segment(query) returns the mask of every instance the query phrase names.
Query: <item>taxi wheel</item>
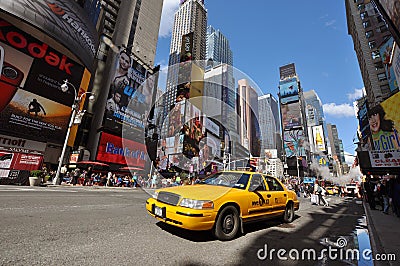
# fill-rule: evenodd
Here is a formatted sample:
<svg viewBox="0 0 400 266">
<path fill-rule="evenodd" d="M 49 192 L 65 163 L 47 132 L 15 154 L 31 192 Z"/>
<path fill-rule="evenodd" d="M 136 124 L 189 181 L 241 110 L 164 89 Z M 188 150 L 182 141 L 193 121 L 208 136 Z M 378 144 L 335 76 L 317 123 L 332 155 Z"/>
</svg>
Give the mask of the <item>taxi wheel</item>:
<svg viewBox="0 0 400 266">
<path fill-rule="evenodd" d="M 292 203 L 288 203 L 286 206 L 285 211 L 283 218 L 283 221 L 286 223 L 291 223 L 293 221 L 294 217 L 294 207 Z"/>
<path fill-rule="evenodd" d="M 216 238 L 220 240 L 230 240 L 234 238 L 239 230 L 240 222 L 238 211 L 234 206 L 226 206 L 220 211 L 213 229 L 213 233 Z"/>
</svg>

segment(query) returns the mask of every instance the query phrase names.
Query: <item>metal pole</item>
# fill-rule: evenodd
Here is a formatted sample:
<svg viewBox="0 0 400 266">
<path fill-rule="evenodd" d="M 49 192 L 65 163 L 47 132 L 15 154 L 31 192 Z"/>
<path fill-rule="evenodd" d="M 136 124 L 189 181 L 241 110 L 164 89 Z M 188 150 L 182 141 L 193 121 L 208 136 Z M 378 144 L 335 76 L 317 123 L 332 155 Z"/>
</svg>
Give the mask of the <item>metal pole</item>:
<svg viewBox="0 0 400 266">
<path fill-rule="evenodd" d="M 76 101 L 73 106 L 73 109 L 67 132 L 62 150 L 62 152 L 60 156 L 59 162 L 56 174 L 54 179 L 53 184 L 56 185 L 59 178 L 62 165 L 65 154 L 68 141 L 71 129 L 72 126 L 76 115 L 76 103 L 77 105 Z"/>
</svg>

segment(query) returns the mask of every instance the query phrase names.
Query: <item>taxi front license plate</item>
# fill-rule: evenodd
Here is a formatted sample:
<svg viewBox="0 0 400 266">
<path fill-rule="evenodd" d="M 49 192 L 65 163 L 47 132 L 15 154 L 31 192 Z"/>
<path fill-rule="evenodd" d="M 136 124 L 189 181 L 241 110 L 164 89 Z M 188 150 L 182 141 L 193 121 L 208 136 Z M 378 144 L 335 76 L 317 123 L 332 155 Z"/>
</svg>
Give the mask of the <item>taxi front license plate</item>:
<svg viewBox="0 0 400 266">
<path fill-rule="evenodd" d="M 164 218 L 165 218 L 164 215 L 165 217 L 163 210 L 164 208 L 159 207 L 155 206 L 154 210 L 154 214 L 157 216 Z"/>
</svg>

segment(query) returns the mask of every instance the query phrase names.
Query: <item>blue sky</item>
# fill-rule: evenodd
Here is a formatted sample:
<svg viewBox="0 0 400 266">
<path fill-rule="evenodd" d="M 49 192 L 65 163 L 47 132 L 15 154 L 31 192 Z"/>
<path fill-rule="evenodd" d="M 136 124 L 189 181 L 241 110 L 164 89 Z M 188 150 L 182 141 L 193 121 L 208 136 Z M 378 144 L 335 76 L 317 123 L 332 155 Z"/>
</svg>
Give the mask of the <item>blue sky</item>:
<svg viewBox="0 0 400 266">
<path fill-rule="evenodd" d="M 354 154 L 353 139 L 356 135 L 357 123 L 353 106 L 354 99 L 361 96 L 363 84 L 351 37 L 347 32 L 345 1 L 313 0 L 304 1 L 288 0 L 271 1 L 257 0 L 248 2 L 235 0 L 204 0 L 208 13 L 208 24 L 219 30 L 229 39 L 234 58 L 234 66 L 246 74 L 254 80 L 264 93 L 271 93 L 277 98 L 279 78 L 279 67 L 289 63 L 295 63 L 297 72 L 304 91 L 315 89 L 323 104 L 327 123 L 336 124 L 346 152 Z M 179 0 L 164 0 L 164 4 L 155 63 L 163 66 L 167 65 L 170 45 L 171 31 L 173 23 L 173 15 L 179 5 Z"/>
</svg>

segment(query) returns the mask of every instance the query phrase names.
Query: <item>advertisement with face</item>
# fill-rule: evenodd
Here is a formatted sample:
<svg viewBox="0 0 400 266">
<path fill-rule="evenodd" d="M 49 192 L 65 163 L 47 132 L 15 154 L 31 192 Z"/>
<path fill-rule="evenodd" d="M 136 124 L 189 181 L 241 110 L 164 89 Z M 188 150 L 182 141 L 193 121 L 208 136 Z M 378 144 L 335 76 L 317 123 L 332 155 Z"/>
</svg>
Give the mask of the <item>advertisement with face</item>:
<svg viewBox="0 0 400 266">
<path fill-rule="evenodd" d="M 292 78 L 282 81 L 280 81 L 279 90 L 282 105 L 289 102 L 296 101 L 299 99 L 298 93 L 299 95 L 299 91 L 297 78 Z"/>
<path fill-rule="evenodd" d="M 303 147 L 305 139 L 304 133 L 303 130 L 293 130 L 289 131 L 285 131 L 284 134 L 284 147 L 286 155 L 286 157 L 301 156 L 306 156 L 306 154 L 305 147 Z"/>
<path fill-rule="evenodd" d="M 393 66 L 392 61 L 394 54 L 394 49 L 393 51 L 394 45 L 394 40 L 392 36 L 388 41 L 381 46 L 379 50 L 386 73 L 390 90 L 393 91 L 399 88 L 396 78 Z"/>
<path fill-rule="evenodd" d="M 145 145 L 131 140 L 126 139 L 103 132 L 100 139 L 96 160 L 107 163 L 112 163 L 130 166 L 135 167 L 139 167 L 144 168 L 147 159 L 146 158 L 147 153 Z"/>
<path fill-rule="evenodd" d="M 397 93 L 391 97 L 380 104 L 372 108 L 368 111 L 369 125 L 371 133 L 371 137 L 373 145 L 373 150 L 378 151 L 393 151 L 400 150 L 400 136 L 399 132 L 400 126 L 400 111 L 398 107 L 400 106 L 400 94 Z"/>
<path fill-rule="evenodd" d="M 281 106 L 282 121 L 284 130 L 289 130 L 295 128 L 301 127 L 302 125 L 301 112 L 300 108 L 300 104 L 299 102 L 295 102 L 295 103 L 286 104 Z"/>
<path fill-rule="evenodd" d="M 108 99 L 106 105 L 104 120 L 104 127 L 109 129 L 118 134 L 122 133 L 122 128 L 124 125 L 124 129 L 129 131 L 130 136 L 134 136 L 143 140 L 144 134 L 145 122 L 151 107 L 154 85 L 158 82 L 154 80 L 158 75 L 153 75 L 145 81 L 145 76 L 146 70 L 131 57 L 130 57 L 126 51 L 122 51 L 119 55 L 115 73 L 110 87 Z"/>
</svg>

